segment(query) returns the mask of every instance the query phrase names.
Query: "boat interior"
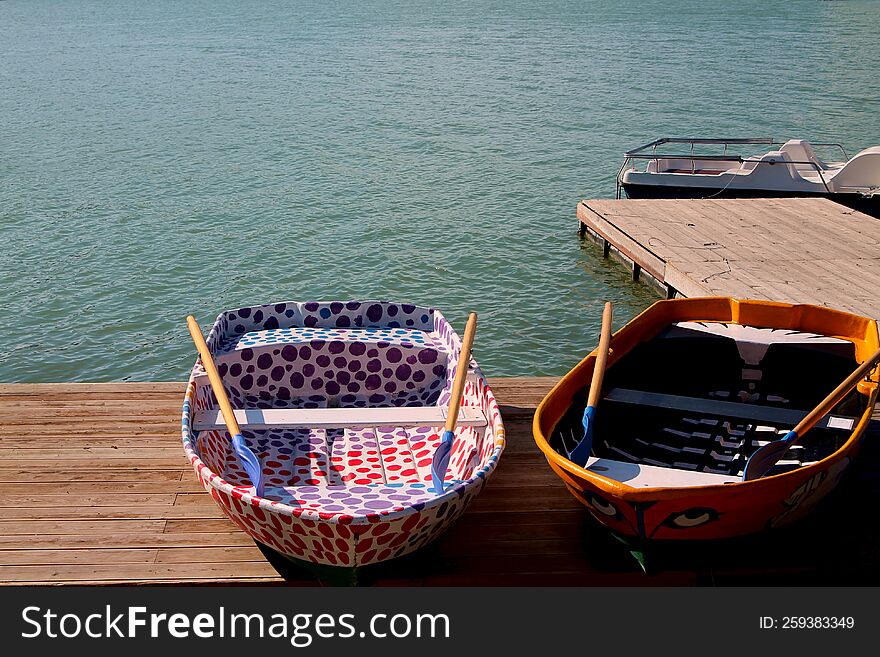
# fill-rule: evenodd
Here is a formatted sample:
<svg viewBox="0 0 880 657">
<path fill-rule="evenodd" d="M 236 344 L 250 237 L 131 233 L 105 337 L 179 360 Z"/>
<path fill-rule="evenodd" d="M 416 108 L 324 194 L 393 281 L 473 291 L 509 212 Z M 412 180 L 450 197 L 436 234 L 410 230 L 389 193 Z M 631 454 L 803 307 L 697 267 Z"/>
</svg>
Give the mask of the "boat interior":
<svg viewBox="0 0 880 657">
<path fill-rule="evenodd" d="M 818 181 L 821 172 L 830 178 L 844 166 L 845 162 L 825 162 L 817 154 L 813 146 L 805 140 L 788 140 L 777 149 L 756 155 L 736 156 L 733 160 L 723 156 L 718 159 L 702 159 L 657 157 L 646 162 L 646 173 L 667 173 L 713 175 L 729 174 L 746 175 L 750 174 L 762 163 L 787 164 L 801 176 L 805 178 Z"/>
<path fill-rule="evenodd" d="M 380 485 L 394 486 L 430 484 L 430 464 L 438 446 L 461 342 L 442 315 L 434 309 L 387 303 L 338 302 L 305 304 L 277 304 L 221 314 L 207 340 L 247 443 L 260 461 L 268 499 L 309 506 L 301 493 L 311 487 L 325 488 Z M 486 463 L 493 451 L 495 433 L 482 380 L 470 372 L 445 481 L 465 480 Z M 211 470 L 233 485 L 251 485 L 232 448 L 210 384 L 197 364 L 191 425 L 196 451 Z M 423 495 L 433 495 L 427 486 Z"/>
<path fill-rule="evenodd" d="M 602 398 L 596 410 L 592 454 L 586 468 L 636 487 L 704 485 L 739 481 L 749 457 L 759 447 L 781 438 L 857 367 L 853 342 L 807 333 L 724 324 L 685 322 L 672 325 L 651 340 L 639 344 L 610 367 L 605 375 Z M 769 474 L 777 474 L 820 461 L 842 446 L 865 411 L 865 397 L 854 391 L 783 457 Z M 588 383 L 553 432 L 551 445 L 566 458 L 583 436 L 582 418 L 588 393 Z"/>
</svg>

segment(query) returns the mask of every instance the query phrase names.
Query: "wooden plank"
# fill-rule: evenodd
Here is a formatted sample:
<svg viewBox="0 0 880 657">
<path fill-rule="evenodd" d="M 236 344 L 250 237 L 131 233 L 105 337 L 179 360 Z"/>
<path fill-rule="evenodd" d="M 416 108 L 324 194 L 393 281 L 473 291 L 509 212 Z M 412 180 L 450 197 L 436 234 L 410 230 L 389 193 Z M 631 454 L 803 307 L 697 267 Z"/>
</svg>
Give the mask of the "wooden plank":
<svg viewBox="0 0 880 657">
<path fill-rule="evenodd" d="M 40 487 L 41 492 L 53 496 L 99 495 L 107 499 L 123 499 L 119 495 L 133 496 L 138 493 L 142 497 L 146 494 L 170 494 L 173 500 L 175 493 L 200 493 L 204 492 L 194 476 L 181 481 L 177 479 L 165 480 L 152 480 L 128 483 L 124 481 L 94 481 L 58 482 L 49 487 Z M 17 483 L 0 483 L 0 505 L 7 503 L 12 495 L 24 495 L 33 488 Z M 155 474 L 164 474 L 168 471 L 159 471 Z M 0 474 L 0 481 L 4 480 L 2 474 Z"/>
<path fill-rule="evenodd" d="M 121 506 L 52 507 L 5 508 L 2 513 L 3 521 L 22 520 L 91 520 L 95 519 L 156 520 L 194 518 L 203 519 L 220 518 L 225 517 L 220 509 L 215 504 L 210 503 L 202 505 L 177 506 L 171 505 L 137 505 L 129 507 Z"/>
<path fill-rule="evenodd" d="M 184 385 L 180 385 L 178 394 L 170 391 L 139 392 L 130 390 L 126 388 L 116 389 L 110 387 L 103 390 L 86 389 L 77 391 L 76 394 L 84 400 L 97 400 L 143 402 L 158 401 L 165 402 L 175 398 L 182 399 L 185 391 Z M 66 398 L 70 393 L 69 385 L 82 385 L 87 386 L 102 385 L 111 386 L 120 384 L 0 384 L 1 385 L 30 386 L 26 389 L 8 388 L 4 391 L 0 391 L 0 401 L 51 400 L 60 400 Z M 36 386 L 55 386 L 41 391 Z"/>
<path fill-rule="evenodd" d="M 106 398 L 119 397 L 136 399 L 145 394 L 171 395 L 179 393 L 182 399 L 185 388 L 185 382 L 177 381 L 173 382 L 127 382 L 123 384 L 116 382 L 88 383 L 71 383 L 61 382 L 39 383 L 0 383 L 0 396 L 17 397 L 23 395 L 35 395 L 41 398 L 55 394 L 64 395 L 74 394 L 78 397 L 86 395 L 96 395 L 103 394 Z"/>
<path fill-rule="evenodd" d="M 172 493 L 149 494 L 121 492 L 112 491 L 107 493 L 78 494 L 51 492 L 53 493 L 8 493 L 0 496 L 0 508 L 15 508 L 96 507 L 100 506 L 105 507 L 127 505 L 147 506 L 154 505 L 173 505 L 176 495 Z"/>
<path fill-rule="evenodd" d="M 258 548 L 253 544 L 249 546 L 197 547 L 164 547 L 157 550 L 156 563 L 229 563 L 247 561 L 247 562 L 262 561 L 264 557 Z"/>
<path fill-rule="evenodd" d="M 154 447 L 148 443 L 143 446 L 122 448 L 104 447 L 31 447 L 27 448 L 15 447 L 0 447 L 0 460 L 19 463 L 37 460 L 48 460 L 68 462 L 83 460 L 106 462 L 111 461 L 130 461 L 135 467 L 144 462 L 151 462 L 171 463 L 179 469 L 181 465 L 181 460 L 185 458 L 182 446 L 179 446 L 179 454 L 172 456 L 173 450 L 168 448 Z"/>
<path fill-rule="evenodd" d="M 170 547 L 219 547 L 250 546 L 254 544 L 252 539 L 229 522 L 225 532 L 199 532 L 191 533 L 179 532 L 169 533 L 141 531 L 121 531 L 114 533 L 92 533 L 88 532 L 65 534 L 16 534 L 0 535 L 0 549 L 25 549 L 35 551 L 49 549 L 78 549 L 111 548 L 128 549 Z"/>
<path fill-rule="evenodd" d="M 126 563 L 135 563 L 148 564 L 156 562 L 159 553 L 159 549 L 137 548 L 114 549 L 98 548 L 89 549 L 0 549 L 0 569 L 4 566 L 55 565 L 89 564 L 94 565 Z"/>
<path fill-rule="evenodd" d="M 222 519 L 170 519 L 164 522 L 164 532 L 169 534 L 180 533 L 190 534 L 191 533 L 221 533 L 238 528 L 230 519 L 224 516 Z"/>
<path fill-rule="evenodd" d="M 186 463 L 182 449 L 177 457 L 173 456 L 174 450 L 167 450 L 165 454 L 166 458 L 124 458 L 114 459 L 104 455 L 99 459 L 91 458 L 84 456 L 80 458 L 34 458 L 16 457 L 14 464 L 21 469 L 28 469 L 36 471 L 49 471 L 60 474 L 66 470 L 71 472 L 71 476 L 76 476 L 79 470 L 93 471 L 99 464 L 104 466 L 111 465 L 115 468 L 119 468 L 133 471 L 156 470 L 163 470 L 179 472 L 182 468 L 182 463 Z"/>
<path fill-rule="evenodd" d="M 170 400 L 166 403 L 151 403 L 146 405 L 141 401 L 133 401 L 122 403 L 113 403 L 105 401 L 39 401 L 9 401 L 3 400 L 0 404 L 0 417 L 13 419 L 17 416 L 46 419 L 55 418 L 70 418 L 119 417 L 121 411 L 127 417 L 156 419 L 166 422 L 180 411 L 180 400 Z"/>
<path fill-rule="evenodd" d="M 180 582 L 256 580 L 280 581 L 277 572 L 264 560 L 249 562 L 201 563 L 196 567 L 189 563 L 159 564 L 124 563 L 99 565 L 93 564 L 0 566 L 0 581 L 21 584 L 29 583 L 58 582 L 82 584 L 120 582 L 130 583 L 147 582 L 176 583 Z"/>
<path fill-rule="evenodd" d="M 12 467 L 0 468 L 0 482 L 37 484 L 79 482 L 85 483 L 90 482 L 122 482 L 120 485 L 138 482 L 145 482 L 159 484 L 163 482 L 180 482 L 185 472 L 182 467 L 167 469 L 151 469 L 138 465 L 130 467 L 123 467 L 116 463 L 112 469 L 102 468 L 97 464 L 92 467 L 85 466 L 72 472 L 62 463 L 57 469 L 45 469 L 44 463 L 36 467 L 24 468 L 16 461 Z M 191 469 L 186 467 L 187 474 L 191 475 Z"/>
<path fill-rule="evenodd" d="M 165 520 L 131 520 L 127 519 L 81 520 L 47 520 L 42 518 L 30 519 L 0 520 L 0 536 L 25 535 L 92 534 L 138 533 L 145 532 L 151 533 L 160 532 L 166 529 L 167 524 Z"/>
<path fill-rule="evenodd" d="M 168 431 L 180 426 L 179 422 L 175 422 L 168 419 L 161 421 L 130 420 L 117 418 L 101 421 L 85 418 L 79 422 L 74 422 L 66 418 L 48 418 L 39 421 L 41 426 L 47 433 L 51 434 L 62 428 L 58 433 L 66 434 L 72 429 L 94 433 L 118 431 L 123 431 L 127 434 L 136 433 L 152 433 L 158 435 L 163 435 Z M 5 421 L 2 430 L 5 435 L 17 435 L 23 430 L 15 424 L 33 426 L 33 419 L 17 422 Z"/>
<path fill-rule="evenodd" d="M 70 449 L 91 449 L 99 447 L 112 449 L 149 447 L 170 450 L 181 448 L 182 444 L 181 438 L 176 436 L 170 436 L 159 439 L 153 438 L 122 438 L 115 436 L 106 437 L 81 435 L 65 435 L 52 437 L 51 444 Z M 0 449 L 7 448 L 13 448 L 25 450 L 30 449 L 45 449 L 46 445 L 43 441 L 29 437 L 28 439 L 14 441 L 0 438 Z"/>
</svg>

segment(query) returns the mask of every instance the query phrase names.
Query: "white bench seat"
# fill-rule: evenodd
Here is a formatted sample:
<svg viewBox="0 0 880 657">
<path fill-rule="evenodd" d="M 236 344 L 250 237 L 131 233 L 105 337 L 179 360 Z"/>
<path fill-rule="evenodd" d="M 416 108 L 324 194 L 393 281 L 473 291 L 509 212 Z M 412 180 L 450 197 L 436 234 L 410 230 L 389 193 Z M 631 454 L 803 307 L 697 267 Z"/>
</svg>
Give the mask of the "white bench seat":
<svg viewBox="0 0 880 657">
<path fill-rule="evenodd" d="M 810 411 L 735 402 L 682 396 L 618 388 L 609 390 L 603 401 L 662 408 L 700 415 L 711 415 L 726 418 L 735 418 L 757 423 L 776 424 L 788 427 L 795 427 Z M 816 428 L 826 428 L 850 430 L 855 426 L 856 418 L 838 415 L 827 415 L 816 424 Z"/>
<path fill-rule="evenodd" d="M 315 428 L 386 427 L 442 427 L 446 421 L 446 407 L 429 407 L 338 408 L 253 409 L 238 409 L 234 410 L 236 419 L 243 430 L 255 430 L 280 428 Z M 226 426 L 220 411 L 216 409 L 195 411 L 192 428 L 197 431 L 212 430 L 224 430 Z M 487 427 L 487 419 L 480 409 L 473 407 L 461 406 L 456 426 Z"/>
<path fill-rule="evenodd" d="M 639 488 L 668 487 L 692 487 L 735 483 L 741 481 L 741 476 L 719 474 L 625 462 L 602 458 L 590 457 L 586 464 L 585 469 L 600 475 L 620 482 L 632 487 Z"/>
</svg>

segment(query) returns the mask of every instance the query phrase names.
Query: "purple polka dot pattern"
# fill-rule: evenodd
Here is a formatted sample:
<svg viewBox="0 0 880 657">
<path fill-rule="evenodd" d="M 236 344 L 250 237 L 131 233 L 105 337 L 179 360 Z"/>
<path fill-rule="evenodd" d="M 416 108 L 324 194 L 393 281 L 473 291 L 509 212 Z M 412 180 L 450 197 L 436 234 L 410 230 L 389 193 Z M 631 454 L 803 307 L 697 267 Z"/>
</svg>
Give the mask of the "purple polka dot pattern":
<svg viewBox="0 0 880 657">
<path fill-rule="evenodd" d="M 315 396 L 341 406 L 420 406 L 433 404 L 440 395 L 446 372 L 446 344 L 431 332 L 417 329 L 329 329 L 290 327 L 247 332 L 222 339 L 214 356 L 228 395 L 235 406 L 258 408 L 302 406 L 306 402 L 301 398 Z M 414 365 L 404 362 L 391 369 L 391 376 L 380 376 L 387 366 L 410 358 Z M 265 373 L 263 379 L 256 378 L 247 365 L 255 361 L 257 370 Z M 266 389 L 270 379 L 275 387 Z"/>
<path fill-rule="evenodd" d="M 263 497 L 257 497 L 224 432 L 190 430 L 193 412 L 217 406 L 200 363 L 193 368 L 184 403 L 182 427 L 183 446 L 203 486 L 232 520 L 255 539 L 284 554 L 322 564 L 346 566 L 364 565 L 400 556 L 424 546 L 446 530 L 480 492 L 504 448 L 504 430 L 497 403 L 476 363 L 472 361 L 462 405 L 479 408 L 488 420 L 487 428 L 457 427 L 443 494 L 432 492 L 430 467 L 443 427 L 372 427 L 333 429 L 273 429 L 243 432 L 246 442 L 261 462 L 265 487 Z M 304 408 L 388 406 L 446 406 L 461 346 L 459 337 L 437 310 L 403 304 L 352 301 L 321 303 L 280 303 L 225 312 L 220 315 L 207 339 L 233 404 L 236 408 Z"/>
</svg>

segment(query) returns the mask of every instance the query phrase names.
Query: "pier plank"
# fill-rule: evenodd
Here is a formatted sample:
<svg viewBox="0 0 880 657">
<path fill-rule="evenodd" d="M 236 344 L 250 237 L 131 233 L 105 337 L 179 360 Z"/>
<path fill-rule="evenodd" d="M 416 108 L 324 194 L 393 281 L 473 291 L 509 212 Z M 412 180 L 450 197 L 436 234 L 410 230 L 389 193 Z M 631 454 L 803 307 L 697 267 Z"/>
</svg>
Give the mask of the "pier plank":
<svg viewBox="0 0 880 657">
<path fill-rule="evenodd" d="M 170 564 L 146 564 L 142 563 L 21 565 L 15 566 L 0 565 L 0 580 L 9 584 L 69 583 L 74 584 L 130 584 L 153 583 L 212 582 L 222 581 L 232 583 L 239 581 L 278 581 L 278 575 L 265 560 L 246 562 L 238 561 L 223 563 L 199 563 L 197 567 L 190 563 Z"/>
<path fill-rule="evenodd" d="M 578 205 L 577 214 L 580 223 L 597 238 L 608 241 L 631 259 L 630 253 L 642 254 L 649 249 L 652 264 L 642 270 L 683 296 L 719 295 L 746 298 L 768 298 L 772 300 L 828 306 L 880 319 L 880 297 L 875 292 L 880 286 L 880 221 L 824 198 L 788 198 L 784 199 L 670 199 L 648 200 L 585 200 Z"/>
</svg>

